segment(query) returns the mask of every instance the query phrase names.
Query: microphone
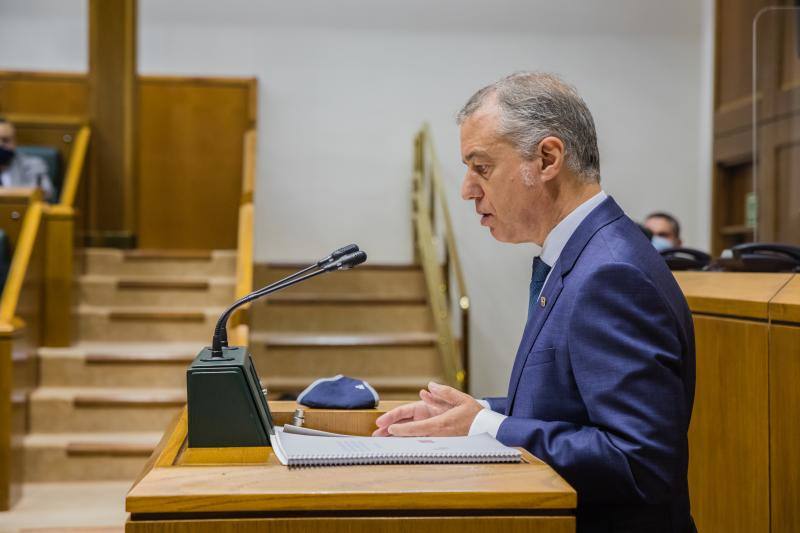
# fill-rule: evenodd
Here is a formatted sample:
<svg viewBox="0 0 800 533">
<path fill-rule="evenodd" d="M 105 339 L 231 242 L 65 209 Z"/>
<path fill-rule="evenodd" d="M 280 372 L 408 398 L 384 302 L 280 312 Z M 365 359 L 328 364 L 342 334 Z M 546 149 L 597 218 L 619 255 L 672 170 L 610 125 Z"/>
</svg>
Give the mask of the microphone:
<svg viewBox="0 0 800 533">
<path fill-rule="evenodd" d="M 223 348 L 228 347 L 226 324 L 231 314 L 238 308 L 247 303 L 282 289 L 324 273 L 336 270 L 348 270 L 366 261 L 368 255 L 360 250 L 356 244 L 350 244 L 334 251 L 326 257 L 293 274 L 244 296 L 235 302 L 222 313 L 217 322 L 212 340 L 212 357 L 223 357 Z M 319 269 L 309 274 L 313 269 Z"/>
<path fill-rule="evenodd" d="M 322 266 L 325 264 L 338 259 L 346 255 L 349 255 L 359 251 L 359 246 L 355 244 L 350 244 L 336 250 L 329 255 L 325 258 L 321 260 L 316 263 L 317 266 Z"/>
<path fill-rule="evenodd" d="M 231 314 L 239 307 L 249 302 L 320 275 L 338 270 L 348 270 L 367 261 L 367 254 L 352 244 L 336 250 L 324 258 L 293 274 L 244 296 L 235 302 L 222 313 L 216 325 L 211 347 L 203 347 L 187 370 L 187 425 L 188 447 L 195 448 L 269 446 L 274 435 L 274 424 L 267 399 L 251 355 L 244 346 L 227 347 L 226 323 Z"/>
</svg>

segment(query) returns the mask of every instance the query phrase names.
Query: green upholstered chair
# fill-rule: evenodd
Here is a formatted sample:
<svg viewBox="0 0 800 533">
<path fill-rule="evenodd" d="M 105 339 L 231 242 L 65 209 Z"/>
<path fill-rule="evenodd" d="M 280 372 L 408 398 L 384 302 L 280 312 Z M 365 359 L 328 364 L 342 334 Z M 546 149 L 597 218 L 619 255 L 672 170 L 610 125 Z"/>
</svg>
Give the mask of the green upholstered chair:
<svg viewBox="0 0 800 533">
<path fill-rule="evenodd" d="M 32 146 L 18 146 L 17 149 L 20 153 L 31 156 L 36 156 L 43 159 L 48 169 L 48 173 L 54 188 L 54 196 L 51 202 L 57 203 L 60 196 L 63 183 L 62 161 L 59 150 L 50 146 Z"/>
</svg>

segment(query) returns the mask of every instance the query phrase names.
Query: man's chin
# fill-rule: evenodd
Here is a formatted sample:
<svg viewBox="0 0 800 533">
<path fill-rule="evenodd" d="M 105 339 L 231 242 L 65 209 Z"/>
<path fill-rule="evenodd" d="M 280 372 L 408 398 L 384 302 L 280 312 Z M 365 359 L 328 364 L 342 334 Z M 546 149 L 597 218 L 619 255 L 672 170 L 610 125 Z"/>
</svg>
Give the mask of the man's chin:
<svg viewBox="0 0 800 533">
<path fill-rule="evenodd" d="M 492 236 L 496 241 L 508 244 L 521 244 L 530 243 L 534 241 L 518 238 L 520 237 L 515 237 L 493 226 L 490 226 L 489 230 Z"/>
<path fill-rule="evenodd" d="M 499 242 L 508 243 L 513 241 L 509 240 L 507 235 L 505 235 L 503 231 L 499 229 L 494 226 L 490 226 L 489 231 L 493 238 Z"/>
</svg>

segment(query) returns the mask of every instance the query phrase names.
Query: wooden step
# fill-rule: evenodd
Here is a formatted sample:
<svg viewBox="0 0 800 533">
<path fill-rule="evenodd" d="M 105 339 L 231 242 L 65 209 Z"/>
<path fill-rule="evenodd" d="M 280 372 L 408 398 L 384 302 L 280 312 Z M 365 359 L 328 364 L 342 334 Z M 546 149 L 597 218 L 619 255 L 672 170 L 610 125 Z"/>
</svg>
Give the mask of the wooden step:
<svg viewBox="0 0 800 533">
<path fill-rule="evenodd" d="M 124 533 L 124 524 L 126 519 L 125 504 L 125 497 L 130 488 L 130 481 L 86 481 L 43 483 L 26 483 L 22 488 L 22 498 L 10 512 L 0 514 L 0 532 L 9 533 Z"/>
<path fill-rule="evenodd" d="M 79 305 L 76 311 L 78 316 L 76 338 L 81 341 L 118 341 L 122 342 L 141 341 L 149 342 L 162 341 L 170 342 L 185 341 L 208 342 L 220 313 L 224 308 L 209 308 L 201 309 L 195 308 L 149 307 L 114 307 Z"/>
<path fill-rule="evenodd" d="M 251 328 L 255 331 L 287 331 L 323 333 L 344 331 L 357 333 L 370 332 L 424 332 L 433 330 L 433 324 L 427 304 L 422 303 L 374 302 L 341 303 L 336 301 L 294 302 L 271 301 L 253 306 Z"/>
<path fill-rule="evenodd" d="M 94 306 L 138 306 L 181 307 L 209 307 L 214 306 L 225 307 L 234 300 L 235 279 L 231 277 L 187 276 L 131 276 L 85 275 L 79 279 L 78 303 Z"/>
<path fill-rule="evenodd" d="M 128 432 L 110 433 L 49 433 L 31 433 L 23 437 L 25 482 L 79 481 L 90 480 L 133 480 L 139 473 L 161 437 L 161 432 Z"/>
<path fill-rule="evenodd" d="M 355 305 L 359 304 L 386 305 L 415 304 L 425 304 L 426 297 L 411 294 L 367 293 L 342 293 L 329 291 L 311 292 L 293 292 L 283 291 L 265 297 L 259 304 L 279 303 L 284 304 L 303 304 L 316 303 L 328 305 L 346 304 Z"/>
<path fill-rule="evenodd" d="M 322 293 L 329 292 L 341 294 L 380 294 L 385 296 L 404 297 L 422 299 L 426 297 L 425 281 L 420 267 L 412 265 L 375 265 L 367 264 L 351 270 L 333 273 L 317 277 L 285 290 L 280 294 Z M 256 265 L 254 272 L 255 285 L 260 287 L 276 281 L 297 271 L 306 265 Z"/>
<path fill-rule="evenodd" d="M 402 332 L 380 333 L 336 333 L 326 334 L 283 332 L 259 332 L 251 335 L 251 343 L 263 343 L 273 347 L 305 347 L 318 346 L 329 347 L 333 346 L 340 347 L 355 347 L 372 346 L 376 347 L 403 346 L 409 347 L 414 346 L 430 346 L 435 345 L 438 336 L 433 332 Z"/>
<path fill-rule="evenodd" d="M 183 388 L 165 389 L 147 388 L 137 389 L 40 387 L 29 396 L 29 421 L 31 432 L 38 433 L 138 431 L 158 431 L 164 428 L 185 403 L 185 385 Z"/>
<path fill-rule="evenodd" d="M 124 250 L 104 248 L 87 248 L 82 257 L 86 274 L 92 274 L 126 276 L 149 275 L 153 276 L 185 275 L 208 276 L 235 276 L 236 250 L 193 251 L 171 250 Z"/>
<path fill-rule="evenodd" d="M 185 373 L 187 367 L 204 345 L 204 342 L 176 343 L 172 342 L 152 343 L 81 343 L 69 348 L 39 348 L 40 385 L 46 387 L 114 387 L 118 388 L 141 387 L 179 388 L 185 386 Z"/>
<path fill-rule="evenodd" d="M 424 376 L 440 376 L 443 371 L 434 333 L 391 333 L 331 334 L 325 335 L 305 333 L 260 332 L 250 336 L 250 348 L 257 368 L 262 378 L 272 377 L 287 378 L 293 377 L 306 379 L 311 375 L 326 376 L 340 374 L 371 380 L 401 375 Z"/>
</svg>

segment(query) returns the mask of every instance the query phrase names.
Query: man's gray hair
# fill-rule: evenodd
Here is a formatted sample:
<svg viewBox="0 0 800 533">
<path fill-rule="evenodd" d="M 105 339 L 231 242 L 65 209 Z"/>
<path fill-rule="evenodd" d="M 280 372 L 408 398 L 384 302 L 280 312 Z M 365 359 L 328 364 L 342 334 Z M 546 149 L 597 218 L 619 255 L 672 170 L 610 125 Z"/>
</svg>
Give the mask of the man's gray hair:
<svg viewBox="0 0 800 533">
<path fill-rule="evenodd" d="M 473 95 L 457 115 L 457 121 L 460 125 L 483 105 L 491 95 L 495 95 L 499 110 L 499 124 L 498 133 L 511 141 L 525 159 L 533 159 L 537 154 L 537 147 L 544 138 L 551 136 L 559 138 L 565 144 L 565 158 L 567 166 L 586 182 L 600 182 L 599 154 L 596 131 L 592 116 L 586 104 L 574 88 L 553 74 L 534 72 L 517 72 L 501 79 L 481 89 Z"/>
</svg>

